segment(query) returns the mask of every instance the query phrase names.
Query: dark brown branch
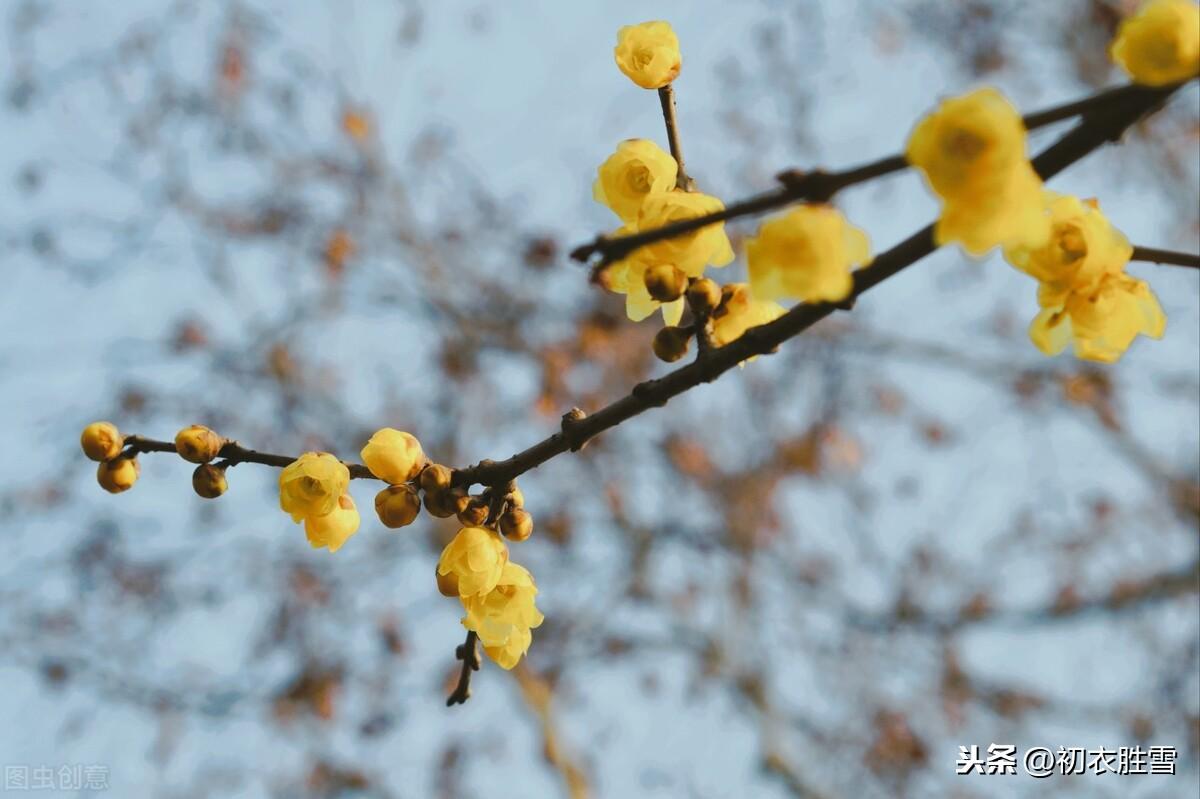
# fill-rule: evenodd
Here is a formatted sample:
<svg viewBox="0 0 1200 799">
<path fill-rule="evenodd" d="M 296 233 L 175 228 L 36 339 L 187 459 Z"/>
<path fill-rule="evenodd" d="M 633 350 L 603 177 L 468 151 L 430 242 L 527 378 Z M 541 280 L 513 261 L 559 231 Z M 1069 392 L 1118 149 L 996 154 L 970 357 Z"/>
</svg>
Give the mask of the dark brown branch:
<svg viewBox="0 0 1200 799">
<path fill-rule="evenodd" d="M 597 254 L 602 258 L 592 274 L 594 281 L 603 267 L 627 256 L 638 248 L 660 240 L 686 234 L 715 223 L 762 213 L 800 201 L 827 202 L 839 191 L 850 186 L 906 169 L 908 165 L 903 155 L 893 155 L 850 169 L 836 172 L 789 170 L 778 175 L 782 187 L 731 205 L 721 211 L 630 235 L 614 238 L 602 236 L 573 250 L 571 257 L 584 263 Z M 1103 91 L 1083 99 L 1027 115 L 1023 118 L 1027 129 L 1032 130 L 1077 116 L 1087 119 L 1102 119 L 1111 112 L 1125 108 L 1142 107 L 1151 100 L 1166 98 L 1183 84 L 1161 87 L 1148 87 L 1131 84 Z"/>
<path fill-rule="evenodd" d="M 1200 269 L 1200 255 L 1167 250 L 1154 248 L 1135 246 L 1131 257 L 1132 261 L 1150 262 L 1162 265 L 1170 265 Z"/>
<path fill-rule="evenodd" d="M 798 305 L 771 323 L 749 329 L 737 341 L 712 350 L 685 366 L 660 378 L 637 384 L 630 394 L 578 422 L 572 430 L 572 443 L 582 442 L 649 409 L 664 406 L 672 398 L 700 384 L 710 382 L 749 357 L 768 354 L 786 340 L 805 331 L 838 308 L 852 306 L 859 296 L 935 250 L 932 223 L 880 255 L 867 268 L 854 272 L 854 288 L 847 300 L 835 306 L 827 303 Z M 1046 180 L 1110 141 L 1115 141 L 1132 123 L 1161 106 L 1179 86 L 1156 89 L 1136 87 L 1120 95 L 1125 100 L 1118 105 L 1105 104 L 1090 111 L 1080 122 L 1032 161 L 1033 168 Z M 455 484 L 463 487 L 475 484 L 494 485 L 511 480 L 571 448 L 567 440 L 560 432 L 507 459 L 480 464 L 455 472 Z"/>
<path fill-rule="evenodd" d="M 470 684 L 472 673 L 480 669 L 480 661 L 476 643 L 478 635 L 473 631 L 469 631 L 463 644 L 456 649 L 456 658 L 462 661 L 462 667 L 457 685 L 446 701 L 446 705 L 464 704 L 470 696 Z"/>
<path fill-rule="evenodd" d="M 677 166 L 677 174 L 676 187 L 683 191 L 691 191 L 694 187 L 694 183 L 686 172 L 677 123 L 673 85 L 668 84 L 658 90 L 668 141 L 670 153 L 676 162 Z"/>
<path fill-rule="evenodd" d="M 217 457 L 226 461 L 227 465 L 232 466 L 242 463 L 253 463 L 283 468 L 295 461 L 297 457 L 265 453 L 245 448 L 235 441 L 228 441 L 222 447 Z M 169 452 L 173 453 L 177 451 L 174 442 L 157 440 L 135 435 L 126 436 L 124 443 L 126 448 L 121 455 L 131 456 L 146 452 Z M 342 461 L 349 470 L 351 478 L 377 479 L 364 465 Z"/>
</svg>

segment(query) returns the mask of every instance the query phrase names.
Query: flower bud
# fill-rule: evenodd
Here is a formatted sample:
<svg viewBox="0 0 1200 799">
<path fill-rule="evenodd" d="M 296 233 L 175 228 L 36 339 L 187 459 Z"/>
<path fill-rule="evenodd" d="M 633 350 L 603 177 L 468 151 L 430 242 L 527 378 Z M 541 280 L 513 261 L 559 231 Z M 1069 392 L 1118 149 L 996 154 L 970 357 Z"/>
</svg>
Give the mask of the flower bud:
<svg viewBox="0 0 1200 799">
<path fill-rule="evenodd" d="M 453 572 L 449 572 L 445 574 L 439 573 L 435 565 L 435 573 L 439 592 L 446 597 L 459 598 L 459 581 L 457 575 Z"/>
<path fill-rule="evenodd" d="M 500 530 L 505 537 L 512 541 L 519 542 L 527 540 L 533 532 L 533 520 L 531 514 L 522 509 L 514 508 L 507 511 L 501 515 L 499 522 Z"/>
<path fill-rule="evenodd" d="M 686 292 L 687 303 L 694 314 L 699 315 L 710 314 L 720 302 L 722 295 L 721 288 L 716 282 L 709 278 L 700 278 L 691 282 Z"/>
<path fill-rule="evenodd" d="M 524 496 L 520 489 L 514 486 L 511 491 L 506 494 L 505 498 L 508 503 L 510 508 L 524 508 Z"/>
<path fill-rule="evenodd" d="M 197 466 L 192 475 L 192 485 L 194 490 L 201 498 L 214 499 L 225 493 L 228 486 L 224 467 L 205 463 Z"/>
<path fill-rule="evenodd" d="M 426 492 L 437 492 L 444 491 L 449 488 L 451 481 L 451 473 L 448 468 L 440 464 L 431 463 L 420 472 L 419 479 L 420 487 Z"/>
<path fill-rule="evenodd" d="M 644 275 L 645 287 L 652 298 L 660 302 L 672 302 L 682 296 L 687 287 L 687 276 L 682 271 L 672 264 L 660 264 L 646 269 Z"/>
<path fill-rule="evenodd" d="M 97 472 L 97 479 L 102 488 L 109 492 L 114 494 L 123 492 L 132 487 L 138 478 L 140 471 L 140 466 L 135 457 L 119 457 L 110 461 L 100 463 Z"/>
<path fill-rule="evenodd" d="M 655 354 L 659 359 L 669 363 L 681 359 L 688 351 L 690 338 L 692 334 L 689 329 L 675 326 L 666 326 L 659 331 L 654 338 L 652 346 Z"/>
<path fill-rule="evenodd" d="M 389 428 L 383 428 L 373 434 L 360 453 L 364 463 L 373 475 L 393 485 L 400 485 L 416 477 L 425 464 L 426 459 L 419 441 L 409 433 Z"/>
<path fill-rule="evenodd" d="M 94 422 L 85 427 L 81 436 L 81 446 L 85 454 L 89 459 L 102 462 L 111 460 L 120 454 L 123 444 L 123 439 L 116 426 L 109 422 Z"/>
<path fill-rule="evenodd" d="M 175 438 L 176 450 L 181 457 L 190 462 L 200 464 L 208 463 L 216 457 L 224 444 L 224 439 L 207 427 L 200 425 L 192 425 L 179 431 Z"/>
<path fill-rule="evenodd" d="M 486 523 L 489 513 L 487 503 L 477 498 L 469 498 L 464 508 L 457 513 L 457 518 L 462 525 L 468 527 L 477 527 L 482 526 Z"/>
<path fill-rule="evenodd" d="M 439 518 L 447 518 L 457 513 L 456 498 L 449 490 L 427 490 L 424 494 L 424 505 L 427 511 L 432 515 Z"/>
<path fill-rule="evenodd" d="M 397 485 L 388 487 L 378 493 L 375 499 L 375 510 L 382 524 L 390 529 L 399 529 L 412 523 L 420 512 L 421 501 L 415 489 L 408 485 Z"/>
</svg>

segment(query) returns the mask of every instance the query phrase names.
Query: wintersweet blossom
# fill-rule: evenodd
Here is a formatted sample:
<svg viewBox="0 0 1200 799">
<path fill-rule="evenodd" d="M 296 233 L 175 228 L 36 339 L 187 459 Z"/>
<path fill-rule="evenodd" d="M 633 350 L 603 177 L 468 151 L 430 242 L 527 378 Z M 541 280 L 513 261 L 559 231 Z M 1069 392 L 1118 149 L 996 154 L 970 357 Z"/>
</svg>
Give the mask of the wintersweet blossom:
<svg viewBox="0 0 1200 799">
<path fill-rule="evenodd" d="M 647 89 L 658 89 L 670 83 L 678 76 L 681 66 L 681 57 L 678 39 L 671 26 L 666 21 L 650 21 L 639 24 L 621 27 L 618 32 L 614 56 L 618 68 L 637 85 Z"/>
<path fill-rule="evenodd" d="M 1190 0 L 1151 0 L 1142 5 L 1136 13 L 1122 21 L 1110 49 L 1111 58 L 1137 83 L 1153 86 L 1167 85 L 1194 77 L 1200 72 L 1200 5 Z"/>
<path fill-rule="evenodd" d="M 749 269 L 749 283 L 754 297 L 764 301 L 787 298 L 809 302 L 845 300 L 853 288 L 852 271 L 871 261 L 869 240 L 865 232 L 849 223 L 838 210 L 829 205 L 811 204 L 800 206 L 763 223 L 755 236 L 746 242 L 746 252 Z"/>
</svg>

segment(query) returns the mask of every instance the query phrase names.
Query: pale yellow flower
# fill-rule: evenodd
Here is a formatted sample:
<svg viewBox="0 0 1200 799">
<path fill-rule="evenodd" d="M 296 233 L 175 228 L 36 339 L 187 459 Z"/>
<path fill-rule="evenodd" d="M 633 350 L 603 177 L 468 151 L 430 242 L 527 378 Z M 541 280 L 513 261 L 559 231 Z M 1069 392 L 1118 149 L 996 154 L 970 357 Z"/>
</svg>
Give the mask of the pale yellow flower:
<svg viewBox="0 0 1200 799">
<path fill-rule="evenodd" d="M 503 540 L 495 530 L 481 527 L 463 527 L 444 549 L 439 559 L 437 570 L 438 575 L 454 574 L 458 581 L 458 590 L 461 597 L 469 597 L 489 592 L 498 584 L 508 560 L 508 550 Z"/>
<path fill-rule="evenodd" d="M 784 214 L 768 220 L 761 225 L 756 236 L 747 241 L 746 249 L 751 289 L 754 297 L 764 301 L 787 298 L 811 302 L 844 300 L 853 289 L 852 270 L 871 262 L 869 240 L 864 231 L 850 224 L 838 210 L 829 205 L 813 204 L 800 206 Z"/>
<path fill-rule="evenodd" d="M 500 646 L 484 646 L 485 651 L 489 658 L 502 668 L 509 671 L 516 666 L 522 656 L 526 654 L 532 642 L 532 634 L 529 628 L 516 628 L 504 644 Z"/>
<path fill-rule="evenodd" d="M 360 517 L 352 497 L 346 492 L 337 498 L 335 508 L 329 513 L 319 516 L 308 517 L 304 519 L 304 527 L 307 539 L 313 548 L 326 547 L 331 553 L 338 551 L 360 526 Z"/>
<path fill-rule="evenodd" d="M 750 328 L 769 323 L 782 315 L 786 309 L 774 302 L 756 299 L 747 284 L 736 283 L 725 286 L 728 296 L 713 318 L 712 343 L 720 348 L 738 339 Z"/>
<path fill-rule="evenodd" d="M 593 185 L 593 199 L 609 208 L 625 223 L 636 223 L 643 200 L 650 194 L 666 192 L 675 188 L 678 168 L 674 158 L 652 141 L 644 139 L 630 139 L 620 143 L 616 151 L 598 168 L 597 177 Z"/>
<path fill-rule="evenodd" d="M 678 76 L 681 66 L 681 58 L 678 39 L 670 25 L 664 21 L 651 21 L 619 28 L 614 55 L 615 61 L 622 72 L 641 88 L 658 89 L 670 83 Z"/>
<path fill-rule="evenodd" d="M 1110 48 L 1111 58 L 1137 83 L 1153 86 L 1165 85 L 1189 79 L 1200 73 L 1200 5 L 1190 0 L 1151 0 L 1142 5 L 1136 13 L 1123 21 Z"/>
<path fill-rule="evenodd" d="M 684 298 L 664 304 L 653 299 L 646 288 L 644 278 L 648 263 L 639 259 L 639 252 L 635 252 L 629 257 L 611 265 L 604 270 L 602 283 L 606 289 L 626 296 L 626 312 L 629 319 L 636 322 L 641 321 L 649 316 L 661 306 L 664 322 L 669 325 L 676 325 L 682 317 L 684 308 Z M 614 237 L 629 235 L 637 231 L 634 225 L 625 225 L 614 233 Z"/>
<path fill-rule="evenodd" d="M 1121 273 L 1132 255 L 1132 248 L 1125 236 L 1111 225 L 1094 200 L 1082 201 L 1074 196 L 1045 191 L 1043 197 L 1045 212 L 1051 223 L 1050 237 L 1044 245 L 1036 248 L 1012 244 L 1004 248 L 1004 256 L 1013 266 L 1037 279 L 1052 290 L 1092 292 L 1104 275 Z"/>
<path fill-rule="evenodd" d="M 338 498 L 345 493 L 349 483 L 349 469 L 330 453 L 307 452 L 282 470 L 279 478 L 280 506 L 297 523 L 306 518 L 322 516 L 333 512 L 338 505 Z"/>
<path fill-rule="evenodd" d="M 426 459 L 418 439 L 409 433 L 389 428 L 384 428 L 375 432 L 360 452 L 364 463 L 374 476 L 392 485 L 402 484 L 416 477 L 425 464 Z"/>
<path fill-rule="evenodd" d="M 526 569 L 510 561 L 506 563 L 495 587 L 490 592 L 462 598 L 466 615 L 462 620 L 464 627 L 477 633 L 481 642 L 486 646 L 503 646 L 514 631 L 519 628 L 529 629 L 539 626 L 545 618 L 535 606 L 535 597 L 538 591 L 532 576 Z"/>
<path fill-rule="evenodd" d="M 646 264 L 673 264 L 690 277 L 700 277 L 708 265 L 722 267 L 733 261 L 734 253 L 722 222 L 716 222 L 689 233 L 655 242 L 639 249 L 632 257 Z M 646 231 L 673 223 L 704 216 L 724 210 L 724 204 L 717 198 L 697 192 L 687 192 L 675 190 L 659 194 L 651 194 L 646 197 L 640 209 L 637 225 L 637 231 Z"/>
<path fill-rule="evenodd" d="M 1073 343 L 1075 354 L 1082 359 L 1110 363 L 1117 361 L 1139 334 L 1160 339 L 1165 331 L 1166 318 L 1157 299 L 1145 282 L 1124 274 L 1105 274 L 1092 292 L 1063 292 L 1047 290 L 1044 284 L 1039 294 L 1039 303 L 1044 307 L 1028 329 L 1031 340 L 1043 352 L 1051 356 L 1061 352 L 1068 343 Z"/>
</svg>

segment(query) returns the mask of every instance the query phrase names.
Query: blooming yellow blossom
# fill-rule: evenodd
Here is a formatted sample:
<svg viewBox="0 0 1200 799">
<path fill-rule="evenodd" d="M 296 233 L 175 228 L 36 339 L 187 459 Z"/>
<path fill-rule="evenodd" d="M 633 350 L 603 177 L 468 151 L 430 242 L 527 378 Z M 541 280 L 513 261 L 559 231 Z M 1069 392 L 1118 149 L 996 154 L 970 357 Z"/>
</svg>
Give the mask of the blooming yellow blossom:
<svg viewBox="0 0 1200 799">
<path fill-rule="evenodd" d="M 1054 291 L 1073 291 L 1089 293 L 1095 289 L 1103 275 L 1121 273 L 1132 254 L 1132 247 L 1123 234 L 1111 225 L 1094 200 L 1081 200 L 1077 197 L 1045 191 L 1043 195 L 1045 213 L 1051 224 L 1050 237 L 1044 245 L 1036 248 L 1020 245 L 1004 247 L 1004 256 L 1013 266 L 1037 279 Z"/>
<path fill-rule="evenodd" d="M 373 475 L 392 485 L 400 485 L 416 477 L 425 464 L 426 459 L 419 441 L 411 434 L 391 428 L 384 428 L 375 432 L 360 452 L 364 463 Z"/>
<path fill-rule="evenodd" d="M 504 646 L 516 629 L 528 629 L 538 627 L 545 618 L 535 606 L 535 597 L 538 592 L 532 576 L 526 569 L 511 562 L 506 563 L 495 587 L 487 593 L 463 598 L 462 602 L 466 613 L 462 620 L 464 627 L 477 633 L 480 640 L 485 646 Z"/>
<path fill-rule="evenodd" d="M 984 88 L 960 97 L 948 99 L 916 125 L 907 143 L 906 160 L 922 172 L 931 188 L 943 201 L 942 213 L 935 227 L 935 240 L 938 246 L 956 241 L 976 256 L 999 244 L 1042 245 L 1048 234 L 1048 223 L 1042 212 L 1041 181 L 1025 156 L 1026 131 L 1017 110 L 995 89 Z"/>
<path fill-rule="evenodd" d="M 754 297 L 748 285 L 744 283 L 736 283 L 725 286 L 728 296 L 713 318 L 712 343 L 718 347 L 726 345 L 741 337 L 747 329 L 768 323 L 782 315 L 786 309 L 774 302 L 760 300 Z"/>
<path fill-rule="evenodd" d="M 135 457 L 119 457 L 109 461 L 99 463 L 97 471 L 97 479 L 102 488 L 111 493 L 121 493 L 132 487 L 140 475 L 140 465 Z"/>
<path fill-rule="evenodd" d="M 1139 334 L 1160 339 L 1165 329 L 1166 318 L 1157 299 L 1145 282 L 1124 274 L 1108 274 L 1103 276 L 1092 291 L 1060 291 L 1043 285 L 1039 291 L 1039 303 L 1043 309 L 1033 321 L 1029 330 L 1030 339 L 1043 352 L 1051 356 L 1060 352 L 1073 341 L 1075 354 L 1082 359 L 1111 363 L 1117 361 Z"/>
<path fill-rule="evenodd" d="M 345 493 L 349 483 L 349 469 L 330 453 L 307 452 L 284 469 L 279 476 L 280 505 L 297 523 L 304 519 L 323 516 L 332 512 L 338 507 L 338 498 Z"/>
<path fill-rule="evenodd" d="M 117 427 L 111 423 L 102 421 L 89 424 L 84 429 L 81 435 L 81 447 L 87 457 L 92 460 L 102 462 L 113 459 L 121 452 L 123 444 L 123 438 L 120 434 Z"/>
<path fill-rule="evenodd" d="M 1137 83 L 1153 86 L 1159 86 L 1186 80 L 1200 74 L 1200 5 L 1190 0 L 1151 0 L 1142 5 L 1136 13 L 1122 22 L 1110 49 L 1111 58 Z"/>
<path fill-rule="evenodd" d="M 669 325 L 676 325 L 682 317 L 684 308 L 684 298 L 665 304 L 659 302 L 651 297 L 645 285 L 645 272 L 650 267 L 646 261 L 639 259 L 639 251 L 624 259 L 611 265 L 604 270 L 602 281 L 607 290 L 626 295 L 626 314 L 631 321 L 641 321 L 649 316 L 657 309 L 661 307 L 664 321 Z M 636 232 L 635 226 L 625 225 L 614 233 L 614 237 L 629 235 Z"/>
<path fill-rule="evenodd" d="M 313 548 L 326 547 L 331 553 L 338 551 L 360 526 L 360 516 L 352 497 L 346 492 L 337 497 L 335 508 L 329 513 L 319 516 L 312 516 L 304 519 L 304 527 L 307 539 Z"/>
<path fill-rule="evenodd" d="M 673 264 L 690 277 L 700 277 L 707 265 L 722 267 L 733 261 L 734 253 L 722 222 L 716 222 L 686 234 L 652 243 L 641 248 L 630 256 L 647 264 Z M 640 209 L 636 230 L 643 231 L 722 211 L 725 207 L 719 199 L 697 192 L 676 191 L 647 195 Z"/>
<path fill-rule="evenodd" d="M 515 628 L 512 634 L 502 646 L 484 646 L 485 652 L 493 661 L 506 670 L 510 670 L 516 666 L 522 656 L 526 654 L 532 642 L 532 634 L 529 628 Z"/>
<path fill-rule="evenodd" d="M 649 21 L 637 25 L 625 26 L 619 29 L 614 54 L 616 63 L 622 72 L 641 88 L 658 89 L 670 83 L 678 76 L 681 66 L 681 58 L 678 39 L 670 25 L 664 21 Z"/>
<path fill-rule="evenodd" d="M 675 188 L 678 168 L 675 159 L 652 141 L 644 139 L 630 139 L 620 143 L 616 151 L 598 168 L 597 177 L 593 185 L 593 196 L 595 200 L 609 208 L 625 223 L 635 223 L 643 201 L 649 194 L 666 192 Z"/>
<path fill-rule="evenodd" d="M 850 224 L 838 210 L 827 204 L 803 205 L 763 223 L 755 237 L 747 241 L 746 252 L 749 269 L 749 283 L 754 297 L 763 300 L 790 298 L 808 302 L 839 301 L 848 296 L 853 287 L 852 270 L 868 263 L 871 259 L 869 240 L 864 231 Z"/>
<path fill-rule="evenodd" d="M 444 549 L 440 556 L 437 571 L 439 575 L 456 575 L 458 582 L 458 589 L 460 597 L 469 597 L 489 592 L 498 584 L 508 560 L 508 550 L 503 540 L 496 531 L 481 527 L 463 527 Z"/>
</svg>

